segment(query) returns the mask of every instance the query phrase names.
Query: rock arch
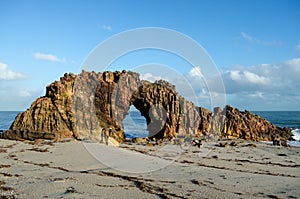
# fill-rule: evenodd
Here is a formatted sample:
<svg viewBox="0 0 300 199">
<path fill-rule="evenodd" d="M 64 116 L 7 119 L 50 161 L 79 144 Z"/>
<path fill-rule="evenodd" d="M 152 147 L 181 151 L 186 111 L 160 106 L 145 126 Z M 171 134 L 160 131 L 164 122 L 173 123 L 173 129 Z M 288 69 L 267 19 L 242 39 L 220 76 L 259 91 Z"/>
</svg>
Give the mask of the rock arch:
<svg viewBox="0 0 300 199">
<path fill-rule="evenodd" d="M 123 121 L 123 125 L 125 138 L 131 139 L 134 138 L 145 138 L 149 137 L 149 132 L 147 128 L 147 122 L 144 116 L 141 115 L 140 111 L 135 108 L 134 105 L 131 105 L 129 111 L 129 112 L 125 117 Z"/>
<path fill-rule="evenodd" d="M 114 138 L 118 142 L 122 142 L 125 138 L 122 124 L 125 117 L 128 113 L 131 105 L 134 105 L 146 119 L 150 136 L 160 139 L 165 138 L 170 139 L 179 135 L 184 136 L 190 134 L 194 136 L 201 135 L 204 131 L 208 131 L 209 124 L 199 125 L 204 122 L 209 123 L 209 111 L 205 109 L 196 107 L 193 103 L 187 101 L 176 92 L 175 86 L 163 80 L 160 80 L 153 83 L 139 79 L 139 74 L 134 72 L 129 72 L 125 71 L 108 72 L 108 71 L 99 73 L 82 71 L 80 75 L 66 74 L 61 79 L 47 86 L 46 91 L 46 95 L 36 100 L 28 110 L 18 116 L 12 125 L 9 132 L 5 135 L 14 139 L 20 138 L 29 139 L 43 138 L 58 139 L 69 137 L 73 137 L 79 139 L 88 139 L 105 140 L 107 136 Z M 199 117 L 199 112 L 201 116 L 207 116 L 205 121 Z"/>
<path fill-rule="evenodd" d="M 95 106 L 97 110 L 99 118 L 103 117 L 103 114 L 111 120 L 113 124 L 122 129 L 123 120 L 128 113 L 131 105 L 133 105 L 136 109 L 140 111 L 141 115 L 145 117 L 150 137 L 160 138 L 168 138 L 175 137 L 178 131 L 180 116 L 180 103 L 179 98 L 174 86 L 164 81 L 158 81 L 153 83 L 139 79 L 139 74 L 132 72 L 123 72 L 118 76 L 117 81 L 112 80 L 113 75 L 114 73 L 110 74 L 110 80 L 104 79 L 104 82 L 100 81 L 97 87 L 95 97 Z"/>
<path fill-rule="evenodd" d="M 45 96 L 39 98 L 32 103 L 31 107 L 24 112 L 18 115 L 8 131 L 4 131 L 0 136 L 1 138 L 14 139 L 56 139 L 68 138 L 106 140 L 111 137 L 116 143 L 124 141 L 124 133 L 122 123 L 129 110 L 131 105 L 134 105 L 146 119 L 150 136 L 161 139 L 165 138 L 169 139 L 178 136 L 193 136 L 214 135 L 233 138 L 241 138 L 253 140 L 292 139 L 291 129 L 277 127 L 264 119 L 247 111 L 243 112 L 227 105 L 224 110 L 218 109 L 213 113 L 204 108 L 195 106 L 194 104 L 186 100 L 176 92 L 175 86 L 163 80 L 157 81 L 153 83 L 139 79 L 139 73 L 123 71 L 109 72 L 108 71 L 99 73 L 83 71 L 80 75 L 66 74 L 58 80 L 47 86 Z"/>
<path fill-rule="evenodd" d="M 154 83 L 145 83 L 140 86 L 137 91 L 133 94 L 131 98 L 131 103 L 142 113 L 140 114 L 146 118 L 149 133 L 149 137 L 154 137 L 159 139 L 164 138 L 171 138 L 176 136 L 176 132 L 178 132 L 180 120 L 180 113 L 181 111 L 179 98 L 175 90 L 170 86 L 163 85 L 162 82 L 156 82 Z"/>
</svg>

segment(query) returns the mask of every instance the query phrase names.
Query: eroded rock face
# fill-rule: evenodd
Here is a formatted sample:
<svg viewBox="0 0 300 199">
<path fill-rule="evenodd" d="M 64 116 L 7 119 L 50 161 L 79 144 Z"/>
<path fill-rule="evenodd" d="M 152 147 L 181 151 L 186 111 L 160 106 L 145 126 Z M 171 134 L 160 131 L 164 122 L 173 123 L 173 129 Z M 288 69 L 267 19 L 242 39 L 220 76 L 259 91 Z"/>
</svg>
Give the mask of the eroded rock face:
<svg viewBox="0 0 300 199">
<path fill-rule="evenodd" d="M 178 95 L 175 89 L 172 88 L 172 85 L 163 85 L 163 83 L 157 82 L 154 83 L 144 82 L 133 95 L 131 99 L 131 103 L 137 108 L 146 119 L 149 133 L 149 137 L 153 137 L 161 139 L 164 138 L 170 138 L 175 137 L 178 130 L 180 118 L 180 113 L 181 109 Z"/>
<path fill-rule="evenodd" d="M 290 129 L 278 127 L 272 124 L 268 121 L 248 111 L 242 112 L 237 109 L 230 106 L 225 106 L 226 116 L 224 126 L 222 133 L 223 136 L 229 138 L 240 138 L 248 140 L 261 141 L 271 141 L 277 139 L 288 140 L 292 140 L 292 134 Z"/>
<path fill-rule="evenodd" d="M 76 129 L 75 133 L 77 138 L 82 139 L 88 138 L 102 141 L 109 137 L 113 138 L 118 142 L 122 142 L 124 139 L 123 124 L 122 125 L 123 120 L 128 113 L 131 103 L 130 99 L 132 94 L 140 85 L 139 74 L 132 72 L 128 72 L 124 71 L 120 72 L 116 71 L 117 72 L 112 72 L 94 73 L 84 72 L 78 75 L 74 86 L 73 109 L 75 119 Z"/>
<path fill-rule="evenodd" d="M 123 127 L 123 120 L 128 113 L 131 105 L 134 105 L 146 119 L 150 137 L 158 139 L 171 139 L 177 137 L 203 137 L 216 138 L 220 137 L 237 138 L 241 138 L 251 140 L 260 140 L 291 139 L 291 133 L 289 129 L 282 129 L 275 126 L 269 122 L 247 111 L 242 112 L 227 105 L 224 110 L 217 108 L 212 112 L 204 108 L 195 106 L 193 103 L 186 100 L 176 92 L 175 86 L 163 80 L 157 81 L 153 83 L 146 81 L 140 80 L 138 73 L 123 71 L 95 73 L 83 71 L 80 75 L 66 74 L 61 79 L 47 86 L 45 96 L 41 97 L 34 101 L 29 109 L 18 115 L 9 130 L 1 134 L 1 138 L 14 139 L 60 139 L 65 138 L 90 139 L 115 145 L 125 139 Z"/>
<path fill-rule="evenodd" d="M 15 139 L 27 139 L 31 140 L 36 139 L 58 139 L 66 137 L 73 137 L 74 126 L 72 112 L 72 90 L 76 76 L 73 74 L 65 74 L 60 80 L 53 83 L 46 87 L 46 95 L 39 98 L 31 104 L 31 107 L 22 113 L 18 114 L 10 128 L 10 131 L 7 131 L 2 134 L 2 138 Z"/>
</svg>

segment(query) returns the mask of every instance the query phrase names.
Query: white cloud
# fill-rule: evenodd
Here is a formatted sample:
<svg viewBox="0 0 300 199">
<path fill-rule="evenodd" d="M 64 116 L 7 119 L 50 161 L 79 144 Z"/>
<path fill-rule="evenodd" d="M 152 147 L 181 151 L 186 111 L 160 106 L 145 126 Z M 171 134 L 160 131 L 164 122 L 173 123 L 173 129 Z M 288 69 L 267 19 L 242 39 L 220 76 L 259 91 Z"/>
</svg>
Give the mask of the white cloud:
<svg viewBox="0 0 300 199">
<path fill-rule="evenodd" d="M 9 69 L 8 70 L 7 64 L 3 63 L 0 62 L 0 80 L 12 80 L 21 79 L 25 77 L 26 76 L 21 73 L 15 72 Z"/>
<path fill-rule="evenodd" d="M 41 96 L 44 95 L 44 87 L 40 87 L 35 89 L 31 89 L 27 87 L 29 86 L 27 85 L 22 84 L 22 82 L 9 82 L 7 81 L 2 84 L 0 84 L 0 92 L 1 96 L 0 101 L 0 110 L 10 111 L 14 111 L 14 110 L 18 111 L 22 111 L 26 110 L 26 108 L 30 107 L 31 103 L 36 99 Z"/>
<path fill-rule="evenodd" d="M 66 61 L 66 59 L 64 58 L 59 58 L 55 55 L 49 54 L 45 54 L 37 52 L 38 53 L 34 53 L 33 55 L 34 59 L 39 60 L 49 61 L 54 62 L 58 62 L 65 63 Z"/>
<path fill-rule="evenodd" d="M 265 41 L 249 35 L 250 34 L 244 33 L 246 32 L 241 32 L 241 37 L 245 40 L 251 43 L 255 43 L 260 45 L 273 46 L 279 46 L 283 44 L 283 42 L 279 41 Z"/>
<path fill-rule="evenodd" d="M 247 71 L 248 70 L 242 71 L 234 70 L 232 71 L 228 71 L 229 75 L 231 79 L 237 82 L 245 83 L 256 84 L 268 84 L 270 81 L 270 79 L 266 77 L 258 75 L 254 73 Z"/>
<path fill-rule="evenodd" d="M 251 66 L 233 66 L 224 71 L 220 71 L 225 88 L 227 103 L 232 105 L 241 109 L 260 110 L 286 110 L 300 110 L 300 57 L 275 64 L 262 64 Z M 204 95 L 209 98 L 214 97 L 209 90 L 210 95 L 205 94 L 206 85 L 201 82 L 201 78 L 195 75 L 195 70 L 191 68 L 186 78 L 192 86 L 196 94 L 204 99 Z M 214 84 L 215 80 L 204 76 L 206 81 L 210 83 L 210 87 L 214 88 Z M 222 93 L 222 90 L 213 90 L 216 92 Z"/>
<path fill-rule="evenodd" d="M 290 68 L 292 68 L 292 70 L 299 72 L 300 70 L 300 58 L 297 58 L 283 62 L 283 64 Z"/>
<path fill-rule="evenodd" d="M 102 25 L 101 28 L 105 30 L 111 31 L 112 29 L 113 28 L 109 25 Z"/>
<path fill-rule="evenodd" d="M 236 103 L 241 105 L 254 104 L 252 109 L 269 110 L 273 108 L 276 109 L 294 109 L 300 110 L 300 103 L 298 102 L 300 97 L 300 58 L 296 58 L 275 64 L 264 64 L 252 66 L 241 66 L 237 69 L 232 69 L 229 71 L 239 71 L 237 72 L 229 73 L 223 72 L 222 74 L 227 94 L 227 95 L 235 96 L 235 99 L 231 98 Z M 255 99 L 257 100 L 250 100 Z"/>
<path fill-rule="evenodd" d="M 201 77 L 202 79 L 203 75 L 201 71 L 201 68 L 199 67 L 194 67 L 189 71 L 189 75 L 192 77 Z"/>
<path fill-rule="evenodd" d="M 264 93 L 262 92 L 255 92 L 253 93 L 252 93 L 247 94 L 251 97 L 256 99 L 257 98 L 262 98 L 263 100 L 264 96 Z"/>
<path fill-rule="evenodd" d="M 140 79 L 145 80 L 149 80 L 147 81 L 153 82 L 157 80 L 164 79 L 166 79 L 161 77 L 162 76 L 156 76 L 150 73 L 143 73 L 145 74 L 140 74 Z"/>
</svg>

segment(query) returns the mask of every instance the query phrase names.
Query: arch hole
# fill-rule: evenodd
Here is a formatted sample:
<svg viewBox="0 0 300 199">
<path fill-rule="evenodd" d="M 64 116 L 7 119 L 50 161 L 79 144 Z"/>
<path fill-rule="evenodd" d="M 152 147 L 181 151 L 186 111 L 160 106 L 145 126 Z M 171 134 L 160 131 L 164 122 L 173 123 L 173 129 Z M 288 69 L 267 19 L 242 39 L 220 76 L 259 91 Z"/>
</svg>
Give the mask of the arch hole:
<svg viewBox="0 0 300 199">
<path fill-rule="evenodd" d="M 149 136 L 149 132 L 147 129 L 147 123 L 145 117 L 142 116 L 139 110 L 138 110 L 132 105 L 131 104 L 128 115 L 127 114 L 123 121 L 124 133 L 126 138 L 142 138 L 147 137 Z"/>
</svg>

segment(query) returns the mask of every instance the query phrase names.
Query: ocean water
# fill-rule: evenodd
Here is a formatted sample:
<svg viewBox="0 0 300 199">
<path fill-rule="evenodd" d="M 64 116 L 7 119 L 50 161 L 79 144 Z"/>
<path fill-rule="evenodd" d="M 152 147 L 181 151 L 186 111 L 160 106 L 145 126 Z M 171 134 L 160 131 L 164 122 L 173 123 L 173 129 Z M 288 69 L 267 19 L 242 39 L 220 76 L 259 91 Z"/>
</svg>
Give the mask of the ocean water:
<svg viewBox="0 0 300 199">
<path fill-rule="evenodd" d="M 300 111 L 256 111 L 252 113 L 254 113 L 268 120 L 277 126 L 282 127 L 287 127 L 292 129 L 293 137 L 296 141 L 289 142 L 289 144 L 295 146 L 299 146 L 300 148 Z"/>
<path fill-rule="evenodd" d="M 268 120 L 274 124 L 280 127 L 288 127 L 292 129 L 293 137 L 296 141 L 290 142 L 288 143 L 291 145 L 300 147 L 300 111 L 255 111 L 254 113 Z M 131 137 L 129 138 L 138 137 L 147 137 L 148 135 L 146 120 L 140 113 L 137 109 L 131 109 L 129 113 L 125 118 L 123 122 L 126 137 Z M 7 130 L 10 126 L 19 112 L 13 111 L 0 111 L 0 130 Z"/>
<path fill-rule="evenodd" d="M 14 111 L 0 111 L 0 130 L 5 130 L 9 129 L 9 128 L 13 122 L 15 118 L 18 114 L 20 112 Z"/>
<path fill-rule="evenodd" d="M 129 138 L 140 137 L 146 137 L 150 134 L 149 133 L 147 129 L 146 119 L 143 117 L 139 111 L 135 109 L 136 110 L 131 110 L 128 115 L 124 118 L 123 123 L 125 136 Z"/>
<path fill-rule="evenodd" d="M 123 124 L 125 129 L 125 133 L 127 137 L 132 137 L 130 138 L 137 137 L 147 137 L 148 135 L 146 120 L 144 117 L 142 117 L 139 111 L 135 109 L 134 109 L 129 112 L 129 113 L 125 119 L 124 118 Z M 20 112 L 16 111 L 0 111 L 0 130 L 5 130 L 9 129 L 15 118 Z"/>
</svg>

